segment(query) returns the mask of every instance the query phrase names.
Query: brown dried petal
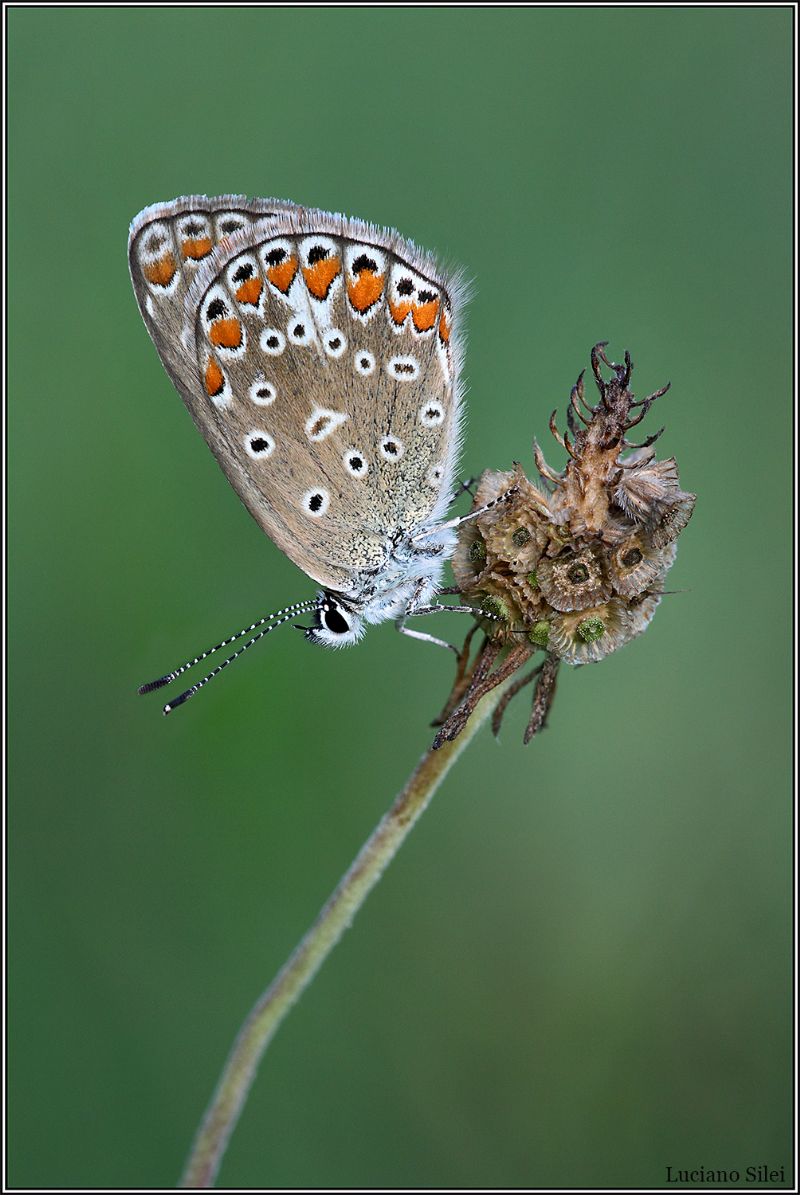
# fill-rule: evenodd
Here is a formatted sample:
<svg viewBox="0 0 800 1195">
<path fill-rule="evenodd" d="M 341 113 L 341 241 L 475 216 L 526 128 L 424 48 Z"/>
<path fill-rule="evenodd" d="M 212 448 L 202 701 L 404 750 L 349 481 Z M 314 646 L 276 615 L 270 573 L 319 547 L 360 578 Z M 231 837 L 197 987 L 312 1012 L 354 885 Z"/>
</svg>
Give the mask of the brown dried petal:
<svg viewBox="0 0 800 1195">
<path fill-rule="evenodd" d="M 534 623 L 548 615 L 549 608 L 543 597 L 538 582 L 538 574 L 534 571 L 515 574 L 512 579 L 516 595 L 516 601 L 522 612 L 523 618 L 526 624 Z"/>
<path fill-rule="evenodd" d="M 696 495 L 683 492 L 679 492 L 678 501 L 666 508 L 652 534 L 652 541 L 655 547 L 660 547 L 672 543 L 686 526 L 692 514 L 696 500 Z"/>
<path fill-rule="evenodd" d="M 673 544 L 660 549 L 655 547 L 646 532 L 638 531 L 607 553 L 608 570 L 612 584 L 617 593 L 630 598 L 642 593 L 667 571 L 674 561 L 677 547 Z"/>
<path fill-rule="evenodd" d="M 576 552 L 568 551 L 552 559 L 544 557 L 539 561 L 536 571 L 539 586 L 545 599 L 556 611 L 579 611 L 596 606 L 608 599 L 612 593 L 612 586 L 605 572 L 604 562 L 598 552 L 588 545 Z"/>
<path fill-rule="evenodd" d="M 661 508 L 675 501 L 680 496 L 677 465 L 674 457 L 661 461 L 651 461 L 641 466 L 623 469 L 621 478 L 613 495 L 615 503 L 637 522 L 651 521 L 660 515 Z"/>
<path fill-rule="evenodd" d="M 623 645 L 636 633 L 632 630 L 630 616 L 626 603 L 621 598 L 613 598 L 607 602 L 591 609 L 577 612 L 557 613 L 552 616 L 548 649 L 570 664 L 581 664 L 600 660 Z M 603 631 L 601 635 L 588 641 L 581 636 L 579 628 L 590 621 L 602 623 Z"/>
<path fill-rule="evenodd" d="M 661 593 L 645 593 L 629 602 L 628 613 L 629 638 L 634 638 L 643 632 L 649 624 L 661 599 Z"/>
<path fill-rule="evenodd" d="M 489 566 L 488 555 L 484 538 L 475 519 L 461 524 L 458 531 L 458 538 L 451 562 L 455 580 L 461 590 L 467 592 L 475 588 L 479 583 L 479 579 Z"/>
</svg>

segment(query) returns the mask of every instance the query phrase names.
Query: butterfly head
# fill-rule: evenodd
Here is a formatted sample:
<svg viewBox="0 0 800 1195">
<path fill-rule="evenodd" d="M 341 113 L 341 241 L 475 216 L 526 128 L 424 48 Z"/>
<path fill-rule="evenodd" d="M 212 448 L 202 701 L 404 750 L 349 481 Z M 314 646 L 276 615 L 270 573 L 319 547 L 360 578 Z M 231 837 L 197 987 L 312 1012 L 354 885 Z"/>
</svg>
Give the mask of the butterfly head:
<svg viewBox="0 0 800 1195">
<path fill-rule="evenodd" d="M 308 641 L 327 647 L 339 648 L 353 645 L 361 639 L 366 629 L 364 619 L 357 613 L 332 594 L 321 590 L 318 599 L 318 603 L 314 611 L 315 621 L 313 626 L 302 628 Z"/>
</svg>

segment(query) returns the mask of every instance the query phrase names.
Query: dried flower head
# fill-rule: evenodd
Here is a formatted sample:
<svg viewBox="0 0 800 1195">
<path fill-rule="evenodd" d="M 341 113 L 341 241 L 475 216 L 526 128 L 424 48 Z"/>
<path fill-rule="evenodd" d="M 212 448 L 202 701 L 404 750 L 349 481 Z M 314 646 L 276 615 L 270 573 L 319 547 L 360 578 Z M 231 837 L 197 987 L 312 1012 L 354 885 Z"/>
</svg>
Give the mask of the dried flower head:
<svg viewBox="0 0 800 1195">
<path fill-rule="evenodd" d="M 567 414 L 568 431 L 560 434 L 553 411 L 549 429 L 569 456 L 563 472 L 551 468 L 534 440 L 534 458 L 540 481 L 534 486 L 517 463 L 509 472 L 485 471 L 474 495 L 473 516 L 461 525 L 452 567 L 462 600 L 473 609 L 486 638 L 474 661 L 469 660 L 472 631 L 460 656 L 457 680 L 441 719 L 435 746 L 455 737 L 482 696 L 526 664 L 534 652 L 545 651 L 545 662 L 508 687 L 494 717 L 496 731 L 511 696 L 536 678 L 532 716 L 525 735 L 526 743 L 544 723 L 555 689 L 558 666 L 562 660 L 577 665 L 600 660 L 646 630 L 660 600 L 666 575 L 676 556 L 676 539 L 692 515 L 696 496 L 681 490 L 675 458 L 657 461 L 652 447 L 664 428 L 637 444 L 626 438 L 668 386 L 637 402 L 628 387 L 633 364 L 627 351 L 622 365 L 607 360 L 604 341 L 593 348 L 590 361 L 600 400 L 592 407 L 585 400 L 583 372 L 572 389 Z M 602 364 L 613 373 L 608 381 L 601 375 Z"/>
</svg>

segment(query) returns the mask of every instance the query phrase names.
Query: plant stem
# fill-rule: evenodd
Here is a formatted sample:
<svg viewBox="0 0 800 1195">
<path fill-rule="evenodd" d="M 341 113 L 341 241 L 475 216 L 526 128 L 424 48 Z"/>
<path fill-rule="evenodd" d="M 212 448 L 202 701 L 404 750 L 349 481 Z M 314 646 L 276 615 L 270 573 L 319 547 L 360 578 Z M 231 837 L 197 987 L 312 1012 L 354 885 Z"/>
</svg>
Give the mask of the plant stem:
<svg viewBox="0 0 800 1195">
<path fill-rule="evenodd" d="M 288 1010 L 306 988 L 349 925 L 431 799 L 449 769 L 493 711 L 509 682 L 498 686 L 479 703 L 458 737 L 434 751 L 429 749 L 421 759 L 401 793 L 370 836 L 311 927 L 274 980 L 258 1000 L 240 1030 L 195 1140 L 180 1184 L 181 1188 L 207 1188 L 213 1185 L 229 1139 L 241 1113 L 262 1056 Z"/>
</svg>

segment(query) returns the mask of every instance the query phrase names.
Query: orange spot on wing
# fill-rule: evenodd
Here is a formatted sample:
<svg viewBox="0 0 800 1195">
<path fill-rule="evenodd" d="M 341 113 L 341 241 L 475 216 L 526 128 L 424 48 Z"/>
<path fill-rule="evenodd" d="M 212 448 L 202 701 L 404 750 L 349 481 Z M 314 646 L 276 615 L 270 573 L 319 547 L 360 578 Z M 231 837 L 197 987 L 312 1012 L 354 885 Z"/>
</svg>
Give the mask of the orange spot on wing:
<svg viewBox="0 0 800 1195">
<path fill-rule="evenodd" d="M 167 252 L 157 260 L 142 267 L 145 278 L 154 285 L 165 287 L 169 285 L 176 273 L 176 264 L 172 252 Z"/>
<path fill-rule="evenodd" d="M 448 313 L 446 309 L 443 309 L 441 315 L 439 325 L 439 336 L 443 343 L 449 343 L 450 337 L 450 327 L 448 321 Z"/>
<path fill-rule="evenodd" d="M 391 299 L 389 301 L 389 307 L 392 320 L 398 325 L 402 324 L 411 310 L 413 305 L 410 301 L 404 300 L 398 303 L 393 303 Z"/>
<path fill-rule="evenodd" d="M 439 306 L 439 299 L 434 299 L 426 303 L 414 305 L 412 318 L 415 328 L 419 331 L 426 331 L 430 329 L 434 326 Z"/>
<path fill-rule="evenodd" d="M 307 286 L 312 295 L 321 300 L 326 298 L 333 281 L 339 273 L 341 268 L 340 259 L 334 255 L 314 263 L 313 265 L 303 268 L 303 272 Z"/>
<path fill-rule="evenodd" d="M 383 291 L 384 283 L 384 276 L 364 268 L 354 282 L 347 282 L 347 290 L 350 301 L 357 311 L 363 313 L 373 306 L 379 299 Z"/>
<path fill-rule="evenodd" d="M 297 259 L 294 257 L 288 257 L 278 264 L 267 268 L 266 272 L 268 280 L 279 290 L 284 294 L 288 291 L 293 281 L 297 271 Z"/>
<path fill-rule="evenodd" d="M 239 302 L 250 305 L 257 305 L 261 294 L 263 285 L 260 278 L 255 277 L 248 279 L 239 286 L 235 293 L 236 298 Z"/>
<path fill-rule="evenodd" d="M 199 260 L 209 254 L 212 248 L 212 242 L 210 238 L 200 238 L 198 239 L 188 239 L 183 241 L 182 246 L 182 254 L 185 259 Z"/>
<path fill-rule="evenodd" d="M 208 337 L 213 345 L 227 348 L 238 348 L 242 341 L 242 327 L 240 321 L 236 319 L 220 319 L 212 323 Z"/>
<path fill-rule="evenodd" d="M 225 382 L 223 373 L 218 364 L 213 357 L 209 357 L 205 375 L 205 384 L 206 390 L 210 397 L 215 397 L 223 390 Z"/>
</svg>

